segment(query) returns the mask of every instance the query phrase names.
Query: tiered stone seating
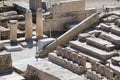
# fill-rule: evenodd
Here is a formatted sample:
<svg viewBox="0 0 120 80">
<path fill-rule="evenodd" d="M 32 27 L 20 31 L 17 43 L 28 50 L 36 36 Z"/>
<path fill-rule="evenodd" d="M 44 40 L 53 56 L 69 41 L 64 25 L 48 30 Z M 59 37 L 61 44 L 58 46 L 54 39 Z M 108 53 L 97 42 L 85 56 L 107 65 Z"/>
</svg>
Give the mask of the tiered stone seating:
<svg viewBox="0 0 120 80">
<path fill-rule="evenodd" d="M 68 69 L 78 74 L 81 74 L 85 72 L 86 70 L 86 58 L 74 52 L 72 52 L 68 50 L 65 48 L 57 47 L 57 49 L 56 53 L 49 53 L 49 60 L 55 63 Z"/>
<path fill-rule="evenodd" d="M 92 78 L 94 80 L 105 80 L 103 79 L 102 78 L 107 78 L 107 80 L 110 79 L 108 80 L 113 80 L 114 76 L 114 74 L 112 70 L 101 64 L 97 62 L 92 61 L 94 62 L 91 62 L 92 68 L 91 70 L 88 70 L 86 74 L 88 78 Z M 96 76 L 97 76 L 97 77 L 96 78 Z M 103 76 L 104 77 L 102 77 L 102 76 Z M 97 78 L 99 79 L 96 79 Z"/>
<path fill-rule="evenodd" d="M 93 56 L 97 57 L 104 60 L 108 59 L 115 55 L 113 52 L 108 53 L 108 52 L 101 50 L 92 46 L 85 44 L 87 43 L 82 43 L 78 41 L 70 41 L 70 45 L 74 48 L 75 48 L 87 54 L 89 54 Z"/>
</svg>

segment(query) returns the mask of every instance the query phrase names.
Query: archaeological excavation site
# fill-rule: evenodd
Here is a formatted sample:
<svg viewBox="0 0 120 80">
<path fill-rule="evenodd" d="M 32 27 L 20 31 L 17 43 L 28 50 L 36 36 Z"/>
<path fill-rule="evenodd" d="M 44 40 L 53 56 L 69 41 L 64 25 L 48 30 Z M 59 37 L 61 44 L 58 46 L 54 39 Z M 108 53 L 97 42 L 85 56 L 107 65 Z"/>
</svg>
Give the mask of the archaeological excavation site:
<svg viewBox="0 0 120 80">
<path fill-rule="evenodd" d="M 0 0 L 0 80 L 120 80 L 120 0 Z"/>
</svg>

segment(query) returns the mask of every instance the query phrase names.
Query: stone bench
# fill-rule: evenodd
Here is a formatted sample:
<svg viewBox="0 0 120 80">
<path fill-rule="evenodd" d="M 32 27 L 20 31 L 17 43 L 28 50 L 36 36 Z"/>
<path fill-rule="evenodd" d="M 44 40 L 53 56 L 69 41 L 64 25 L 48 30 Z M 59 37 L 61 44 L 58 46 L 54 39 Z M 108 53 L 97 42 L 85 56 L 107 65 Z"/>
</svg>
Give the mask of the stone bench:
<svg viewBox="0 0 120 80">
<path fill-rule="evenodd" d="M 116 35 L 110 33 L 102 32 L 99 37 L 106 40 L 116 44 L 119 45 L 120 45 L 120 37 Z"/>
<path fill-rule="evenodd" d="M 114 49 L 115 45 L 110 42 L 107 41 L 99 38 L 87 38 L 86 40 L 87 44 L 91 45 L 104 50 L 111 51 Z"/>
<path fill-rule="evenodd" d="M 70 41 L 71 48 L 72 47 L 78 49 L 78 50 L 90 55 L 104 60 L 108 59 L 115 55 L 113 52 L 107 52 L 99 49 L 91 46 L 84 43 L 82 43 L 78 41 Z"/>
</svg>

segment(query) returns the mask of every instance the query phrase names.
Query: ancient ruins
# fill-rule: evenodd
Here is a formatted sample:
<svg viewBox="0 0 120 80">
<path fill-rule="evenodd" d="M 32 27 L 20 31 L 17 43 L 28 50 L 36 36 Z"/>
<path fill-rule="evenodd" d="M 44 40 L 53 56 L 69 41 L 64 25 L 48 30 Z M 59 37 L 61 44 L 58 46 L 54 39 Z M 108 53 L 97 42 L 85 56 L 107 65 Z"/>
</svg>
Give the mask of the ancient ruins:
<svg viewBox="0 0 120 80">
<path fill-rule="evenodd" d="M 120 80 L 120 4 L 119 0 L 113 0 L 114 6 L 112 3 L 108 5 L 102 4 L 101 3 L 102 7 L 97 7 L 89 8 L 87 0 L 48 0 L 50 1 L 44 0 L 30 0 L 26 3 L 27 2 L 12 2 L 11 6 L 8 1 L 3 0 L 3 4 L 0 8 L 0 80 Z M 100 5 L 99 0 L 97 5 Z M 106 1 L 102 3 L 106 3 Z"/>
</svg>

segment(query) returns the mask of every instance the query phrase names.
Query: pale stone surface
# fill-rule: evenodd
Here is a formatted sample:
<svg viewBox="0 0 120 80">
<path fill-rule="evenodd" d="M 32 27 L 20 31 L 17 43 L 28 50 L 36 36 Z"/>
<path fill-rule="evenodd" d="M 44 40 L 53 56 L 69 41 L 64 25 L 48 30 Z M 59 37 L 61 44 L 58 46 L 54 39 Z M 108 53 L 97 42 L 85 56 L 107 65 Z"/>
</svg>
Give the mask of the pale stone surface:
<svg viewBox="0 0 120 80">
<path fill-rule="evenodd" d="M 20 44 L 14 43 L 5 43 L 4 46 L 5 49 L 10 52 L 15 51 L 19 51 L 23 50 L 23 48 Z"/>
<path fill-rule="evenodd" d="M 32 37 L 32 30 L 33 32 L 32 28 L 33 30 L 32 18 L 32 14 L 30 10 L 27 10 L 25 14 L 25 38 L 27 39 L 31 39 Z"/>
<path fill-rule="evenodd" d="M 7 75 L 5 75 L 0 77 L 0 80 L 1 80 L 2 77 L 2 80 L 24 80 L 25 78 L 19 74 L 15 72 L 12 73 Z"/>
<path fill-rule="evenodd" d="M 116 35 L 110 33 L 102 32 L 99 37 L 103 39 L 107 40 L 114 43 L 118 45 L 120 45 L 120 37 Z"/>
<path fill-rule="evenodd" d="M 115 45 L 110 42 L 107 41 L 99 38 L 87 38 L 86 40 L 87 44 L 97 47 L 104 50 L 111 51 L 114 49 Z"/>
<path fill-rule="evenodd" d="M 113 53 L 104 51 L 99 49 L 86 44 L 82 43 L 78 41 L 70 41 L 71 46 L 76 48 L 83 52 L 87 52 L 87 53 L 95 56 L 102 59 L 106 59 L 105 60 L 110 58 L 114 55 L 116 54 Z"/>
</svg>

